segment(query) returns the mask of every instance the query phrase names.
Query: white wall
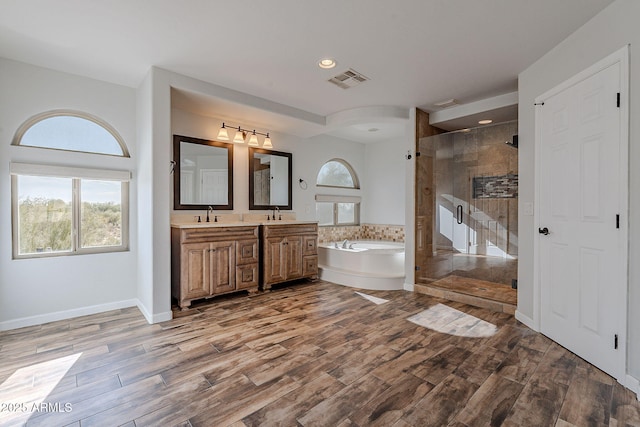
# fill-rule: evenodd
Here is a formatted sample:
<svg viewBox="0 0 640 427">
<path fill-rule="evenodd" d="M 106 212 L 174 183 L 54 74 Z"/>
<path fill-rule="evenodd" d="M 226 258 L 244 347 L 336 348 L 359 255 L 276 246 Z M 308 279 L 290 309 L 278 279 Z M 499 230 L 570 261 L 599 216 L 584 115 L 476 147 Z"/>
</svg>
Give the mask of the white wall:
<svg viewBox="0 0 640 427">
<path fill-rule="evenodd" d="M 135 93 L 133 89 L 25 64 L 0 58 L 0 184 L 0 330 L 135 304 L 136 294 L 137 222 L 137 195 L 135 159 L 137 155 Z M 131 183 L 130 208 L 130 251 L 118 253 L 12 260 L 11 203 L 9 164 L 13 161 L 132 170 L 135 178 Z M 31 116 L 54 109 L 70 109 L 83 111 L 99 117 L 114 127 L 123 138 L 131 154 L 130 159 L 12 146 L 11 142 L 18 127 Z"/>
<path fill-rule="evenodd" d="M 366 168 L 364 176 L 359 176 L 366 181 L 366 191 L 364 197 L 362 217 L 362 223 L 393 225 L 405 225 L 405 208 L 406 200 L 405 177 L 406 169 L 410 161 L 405 158 L 407 151 L 414 147 L 404 139 L 400 139 L 371 144 L 366 144 Z"/>
<path fill-rule="evenodd" d="M 626 45 L 630 43 L 630 139 L 629 143 L 630 197 L 629 275 L 628 356 L 628 373 L 636 378 L 640 378 L 640 324 L 640 266 L 636 261 L 640 258 L 640 169 L 640 122 L 634 118 L 640 110 L 640 57 L 634 46 L 640 46 L 640 26 L 637 21 L 640 16 L 640 0 L 617 0 L 560 44 L 519 75 L 519 211 L 523 212 L 523 203 L 534 202 L 535 165 L 534 160 L 535 125 L 534 99 L 564 81 Z M 519 268 L 518 313 L 533 320 L 534 314 L 533 275 L 533 249 L 537 226 L 531 216 L 519 215 Z"/>
</svg>

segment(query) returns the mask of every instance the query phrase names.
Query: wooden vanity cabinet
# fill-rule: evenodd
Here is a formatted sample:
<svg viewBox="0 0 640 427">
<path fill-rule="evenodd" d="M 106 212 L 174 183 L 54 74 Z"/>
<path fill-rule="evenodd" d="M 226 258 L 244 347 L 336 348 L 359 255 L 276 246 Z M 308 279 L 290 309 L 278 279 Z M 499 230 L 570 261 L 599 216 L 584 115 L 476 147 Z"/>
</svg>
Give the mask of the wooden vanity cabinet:
<svg viewBox="0 0 640 427">
<path fill-rule="evenodd" d="M 193 300 L 243 290 L 254 292 L 258 290 L 258 226 L 238 226 L 201 228 L 172 228 L 172 296 L 176 298 L 180 307 L 184 309 L 188 308 Z"/>
<path fill-rule="evenodd" d="M 302 278 L 318 279 L 318 262 L 317 249 L 318 229 L 316 223 L 300 224 L 278 224 L 274 221 L 274 224 L 261 225 L 262 263 L 261 288 L 265 290 L 270 289 L 271 285 Z"/>
</svg>

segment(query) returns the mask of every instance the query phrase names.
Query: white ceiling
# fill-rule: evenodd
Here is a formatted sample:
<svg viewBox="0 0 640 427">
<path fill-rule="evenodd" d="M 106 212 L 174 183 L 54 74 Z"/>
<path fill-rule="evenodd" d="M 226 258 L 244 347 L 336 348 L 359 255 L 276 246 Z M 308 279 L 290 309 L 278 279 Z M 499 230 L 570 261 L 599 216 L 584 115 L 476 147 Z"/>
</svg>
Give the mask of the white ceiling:
<svg viewBox="0 0 640 427">
<path fill-rule="evenodd" d="M 335 0 L 308 1 L 294 0 L 0 0 L 0 56 L 12 59 L 137 88 L 152 65 L 328 118 L 341 112 L 375 106 L 409 108 L 418 107 L 430 112 L 438 110 L 433 104 L 454 97 L 461 105 L 517 91 L 517 75 L 609 4 L 612 0 Z M 279 123 L 280 131 L 296 134 L 322 132 L 365 142 L 387 137 L 405 126 L 395 117 L 359 115 L 358 123 L 348 122 L 324 129 L 300 130 L 305 124 L 293 118 Z M 265 121 L 266 128 L 275 129 L 269 112 L 260 112 L 183 91 L 178 102 L 183 108 L 233 120 Z M 362 73 L 371 80 L 344 91 L 326 80 L 350 68 Z M 339 65 L 332 70 L 322 70 L 315 65 L 321 57 L 334 57 Z M 459 120 L 453 127 L 470 125 Z"/>
</svg>

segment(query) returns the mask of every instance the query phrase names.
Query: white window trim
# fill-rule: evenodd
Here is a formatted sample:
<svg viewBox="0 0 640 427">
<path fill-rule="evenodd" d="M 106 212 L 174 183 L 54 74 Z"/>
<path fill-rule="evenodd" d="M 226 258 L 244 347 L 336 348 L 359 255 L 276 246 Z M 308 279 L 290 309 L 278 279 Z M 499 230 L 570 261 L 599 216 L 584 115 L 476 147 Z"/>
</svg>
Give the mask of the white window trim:
<svg viewBox="0 0 640 427">
<path fill-rule="evenodd" d="M 123 181 L 127 182 L 131 180 L 131 172 L 123 170 L 116 170 L 94 169 L 66 166 L 25 163 L 12 162 L 10 165 L 10 173 L 13 175 L 24 175 L 35 176 L 56 177 L 103 180 L 118 181 Z"/>
<path fill-rule="evenodd" d="M 25 163 L 15 163 L 10 163 L 11 183 L 12 233 L 13 259 L 25 259 L 105 253 L 129 251 L 129 184 L 131 177 L 131 171 L 115 170 L 93 169 L 66 166 L 44 165 Z M 70 251 L 60 252 L 47 252 L 24 254 L 19 254 L 19 243 L 18 198 L 17 176 L 35 176 L 72 178 L 72 245 Z M 114 246 L 90 247 L 86 248 L 81 247 L 79 183 L 81 179 L 90 180 L 121 181 L 122 233 L 122 240 L 120 245 Z"/>
</svg>

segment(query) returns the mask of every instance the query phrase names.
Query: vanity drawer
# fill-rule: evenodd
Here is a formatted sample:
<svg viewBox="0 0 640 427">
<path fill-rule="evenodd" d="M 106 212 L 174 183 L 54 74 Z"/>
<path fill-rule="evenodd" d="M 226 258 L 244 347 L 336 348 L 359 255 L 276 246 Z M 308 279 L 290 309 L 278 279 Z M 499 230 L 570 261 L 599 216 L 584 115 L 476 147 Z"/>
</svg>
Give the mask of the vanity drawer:
<svg viewBox="0 0 640 427">
<path fill-rule="evenodd" d="M 241 289 L 254 288 L 258 288 L 258 263 L 242 265 L 236 266 L 236 289 L 241 290 Z"/>
<path fill-rule="evenodd" d="M 238 240 L 236 244 L 236 264 L 240 265 L 244 264 L 257 263 L 258 261 L 258 248 L 257 239 L 250 240 Z"/>
<path fill-rule="evenodd" d="M 318 256 L 305 256 L 303 259 L 303 275 L 304 277 L 316 275 L 318 274 Z"/>
<path fill-rule="evenodd" d="M 317 237 L 315 236 L 303 236 L 303 255 L 316 255 L 317 253 Z"/>
</svg>

